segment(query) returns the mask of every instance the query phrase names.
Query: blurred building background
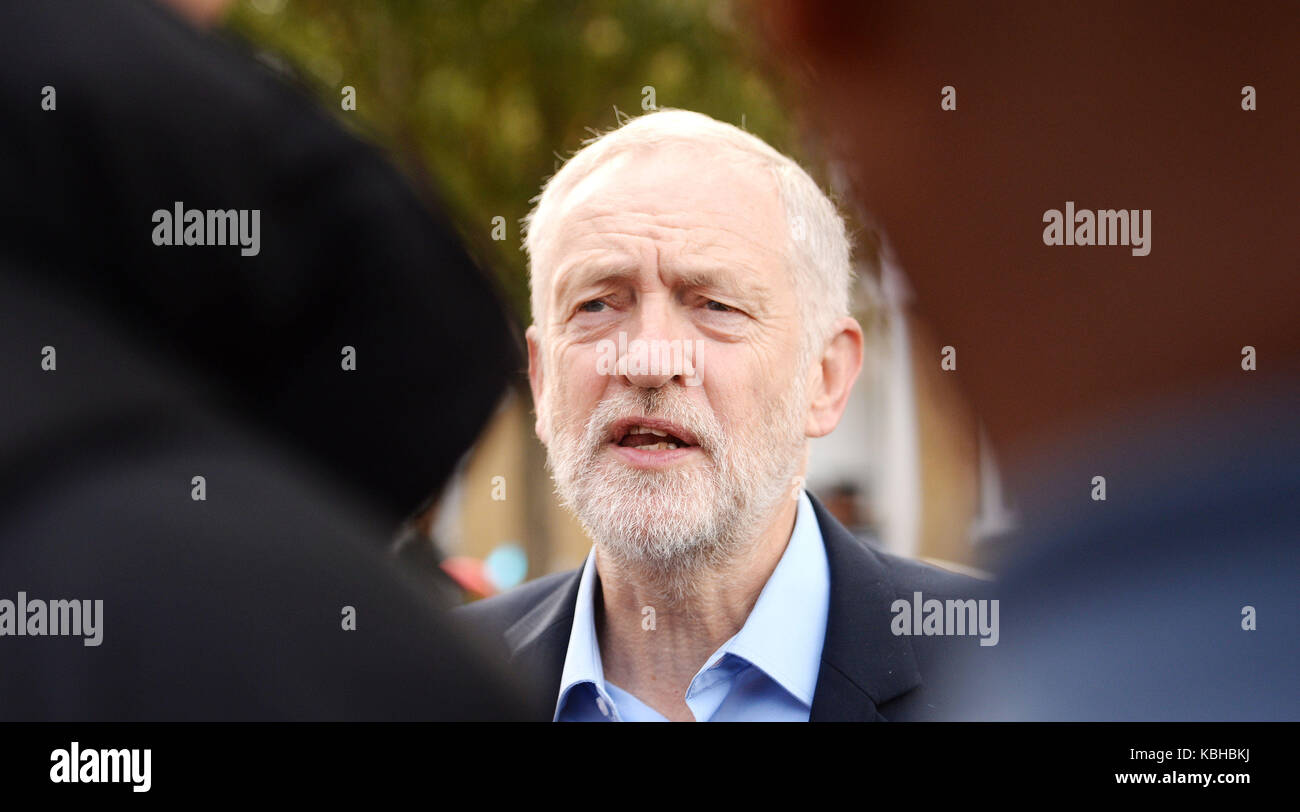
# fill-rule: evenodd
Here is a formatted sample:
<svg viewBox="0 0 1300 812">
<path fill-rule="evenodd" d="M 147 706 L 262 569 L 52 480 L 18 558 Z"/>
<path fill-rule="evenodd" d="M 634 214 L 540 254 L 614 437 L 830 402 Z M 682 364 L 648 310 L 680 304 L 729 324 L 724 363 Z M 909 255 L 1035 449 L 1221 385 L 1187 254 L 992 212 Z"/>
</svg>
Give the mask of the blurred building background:
<svg viewBox="0 0 1300 812">
<path fill-rule="evenodd" d="M 620 117 L 666 106 L 696 110 L 743 127 L 801 162 L 824 187 L 839 192 L 836 172 L 781 99 L 789 97 L 780 77 L 769 70 L 747 25 L 744 3 L 677 0 L 546 2 L 539 0 L 369 0 L 241 0 L 228 25 L 263 51 L 263 59 L 306 85 L 349 125 L 391 149 L 395 160 L 448 209 L 474 255 L 495 274 L 522 327 L 528 323 L 527 274 L 518 225 L 544 180 L 589 137 L 616 126 Z M 975 562 L 981 540 L 1005 531 L 1011 516 L 1002 499 L 994 459 L 950 374 L 940 369 L 942 340 L 909 316 L 905 273 L 885 260 L 883 237 L 840 195 L 843 209 L 852 221 L 861 296 L 857 314 L 869 334 L 869 354 L 848 412 L 832 436 L 814 441 L 807 485 L 848 526 L 894 552 L 962 564 Z M 421 529 L 452 557 L 445 566 L 474 592 L 485 593 L 580 564 L 591 545 L 576 522 L 558 505 L 533 428 L 531 400 L 522 371 L 519 382 L 448 488 L 424 517 Z M 413 348 L 412 352 L 440 352 L 438 347 Z"/>
</svg>

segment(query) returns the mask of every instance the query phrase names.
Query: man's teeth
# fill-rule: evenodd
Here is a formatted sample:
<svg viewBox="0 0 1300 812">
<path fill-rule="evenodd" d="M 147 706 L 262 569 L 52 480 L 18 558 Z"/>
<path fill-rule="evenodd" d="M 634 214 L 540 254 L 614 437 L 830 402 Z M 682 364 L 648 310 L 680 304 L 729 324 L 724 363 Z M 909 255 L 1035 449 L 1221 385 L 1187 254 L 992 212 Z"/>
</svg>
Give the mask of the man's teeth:
<svg viewBox="0 0 1300 812">
<path fill-rule="evenodd" d="M 631 434 L 651 434 L 662 437 L 667 436 L 667 432 L 643 426 L 635 426 L 626 433 Z"/>
<path fill-rule="evenodd" d="M 647 434 L 659 437 L 665 437 L 669 436 L 668 432 L 650 427 L 642 426 L 634 426 L 627 431 L 627 435 L 643 435 Z M 644 445 L 634 446 L 640 450 L 653 450 L 657 451 L 668 450 L 674 450 L 680 447 L 677 443 L 668 441 L 663 441 L 657 443 Z"/>
</svg>

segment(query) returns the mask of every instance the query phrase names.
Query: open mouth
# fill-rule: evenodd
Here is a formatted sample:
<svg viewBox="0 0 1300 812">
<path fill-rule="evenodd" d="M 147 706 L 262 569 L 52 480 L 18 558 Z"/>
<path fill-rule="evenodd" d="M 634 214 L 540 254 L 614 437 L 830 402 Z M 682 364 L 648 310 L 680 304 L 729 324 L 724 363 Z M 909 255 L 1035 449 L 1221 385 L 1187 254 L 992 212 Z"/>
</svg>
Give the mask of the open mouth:
<svg viewBox="0 0 1300 812">
<path fill-rule="evenodd" d="M 619 420 L 612 429 L 611 442 L 621 447 L 632 448 L 642 451 L 669 451 L 696 447 L 696 439 L 689 431 L 665 421 L 640 418 Z"/>
</svg>

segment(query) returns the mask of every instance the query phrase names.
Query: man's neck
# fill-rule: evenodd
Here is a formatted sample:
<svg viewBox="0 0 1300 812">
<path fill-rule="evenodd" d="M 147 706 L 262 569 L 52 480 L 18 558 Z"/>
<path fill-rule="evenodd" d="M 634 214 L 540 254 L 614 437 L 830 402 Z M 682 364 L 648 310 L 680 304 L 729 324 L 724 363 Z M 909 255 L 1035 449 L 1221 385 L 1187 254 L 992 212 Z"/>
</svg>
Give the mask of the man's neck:
<svg viewBox="0 0 1300 812">
<path fill-rule="evenodd" d="M 733 561 L 701 572 L 688 596 L 665 605 L 657 580 L 596 551 L 600 584 L 595 607 L 596 626 L 605 678 L 675 722 L 694 719 L 684 699 L 693 677 L 713 653 L 742 628 L 759 595 L 785 551 L 793 531 L 799 501 L 784 498 L 770 511 L 763 528 Z"/>
</svg>

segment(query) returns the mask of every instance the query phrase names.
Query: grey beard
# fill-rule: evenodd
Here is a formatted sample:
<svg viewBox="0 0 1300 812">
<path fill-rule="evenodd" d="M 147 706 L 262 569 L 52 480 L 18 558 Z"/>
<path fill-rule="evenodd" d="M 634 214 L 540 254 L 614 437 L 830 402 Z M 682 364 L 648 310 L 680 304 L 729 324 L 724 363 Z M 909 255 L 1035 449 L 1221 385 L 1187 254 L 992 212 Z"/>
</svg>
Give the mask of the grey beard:
<svg viewBox="0 0 1300 812">
<path fill-rule="evenodd" d="M 616 570 L 632 574 L 666 606 L 682 606 L 707 583 L 709 574 L 726 574 L 738 558 L 750 550 L 777 502 L 795 491 L 794 476 L 802 464 L 806 444 L 802 430 L 803 393 L 801 385 L 770 407 L 739 436 L 727 436 L 712 413 L 680 392 L 669 395 L 664 389 L 630 390 L 601 402 L 580 431 L 554 424 L 547 459 L 559 495 Z M 608 456 L 605 448 L 612 422 L 629 413 L 666 419 L 692 431 L 709 464 L 687 470 L 651 471 L 631 468 Z"/>
</svg>

